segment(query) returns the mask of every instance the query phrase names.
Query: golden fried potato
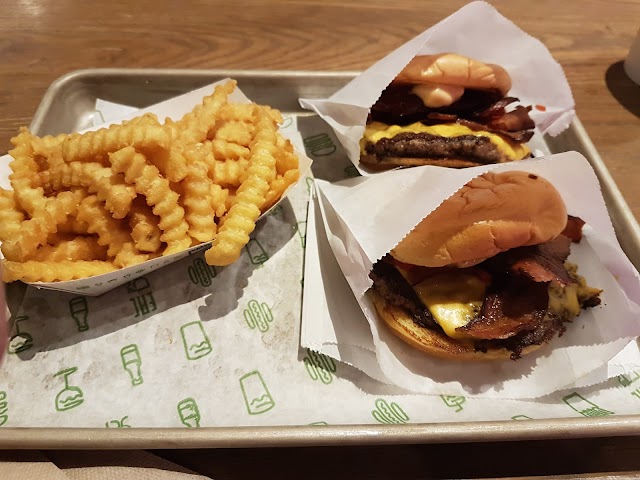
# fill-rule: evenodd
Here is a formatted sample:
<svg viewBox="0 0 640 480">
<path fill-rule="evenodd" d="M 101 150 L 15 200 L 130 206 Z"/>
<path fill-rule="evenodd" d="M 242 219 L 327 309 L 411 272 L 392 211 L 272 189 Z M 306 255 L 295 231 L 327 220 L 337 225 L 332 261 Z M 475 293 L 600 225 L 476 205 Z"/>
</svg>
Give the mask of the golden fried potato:
<svg viewBox="0 0 640 480">
<path fill-rule="evenodd" d="M 140 263 L 149 259 L 182 251 L 200 243 L 214 242 L 206 257 L 211 265 L 226 265 L 237 259 L 260 215 L 281 198 L 284 191 L 299 178 L 298 159 L 290 142 L 280 135 L 276 126 L 283 121 L 280 112 L 270 107 L 229 102 L 229 96 L 237 86 L 234 79 L 220 85 L 196 107 L 177 121 L 166 119 L 162 124 L 154 114 L 144 114 L 127 121 L 91 132 L 38 137 L 23 127 L 12 140 L 10 180 L 12 191 L 0 189 L 0 235 L 5 281 L 52 282 L 95 276 Z"/>
</svg>

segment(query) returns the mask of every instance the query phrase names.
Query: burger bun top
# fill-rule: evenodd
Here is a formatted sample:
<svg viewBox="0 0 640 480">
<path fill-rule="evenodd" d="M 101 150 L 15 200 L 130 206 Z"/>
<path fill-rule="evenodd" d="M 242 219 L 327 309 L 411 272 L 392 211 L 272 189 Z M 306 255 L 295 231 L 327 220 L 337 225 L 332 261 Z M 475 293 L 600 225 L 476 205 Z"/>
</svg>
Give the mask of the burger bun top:
<svg viewBox="0 0 640 480">
<path fill-rule="evenodd" d="M 511 78 L 507 71 L 499 65 L 491 64 L 486 64 L 477 60 L 461 55 L 452 53 L 445 53 L 436 55 L 423 55 L 414 57 L 396 77 L 393 82 L 397 84 L 425 84 L 454 85 L 472 89 L 487 90 L 498 90 L 503 96 L 511 89 Z"/>
<path fill-rule="evenodd" d="M 516 247 L 540 244 L 553 240 L 564 230 L 567 222 L 567 211 L 561 196 L 552 184 L 540 176 L 520 171 L 510 171 L 500 173 L 488 172 L 472 180 L 445 201 L 423 220 L 391 251 L 391 255 L 400 262 L 428 267 L 457 266 L 470 266 L 500 253 Z"/>
</svg>

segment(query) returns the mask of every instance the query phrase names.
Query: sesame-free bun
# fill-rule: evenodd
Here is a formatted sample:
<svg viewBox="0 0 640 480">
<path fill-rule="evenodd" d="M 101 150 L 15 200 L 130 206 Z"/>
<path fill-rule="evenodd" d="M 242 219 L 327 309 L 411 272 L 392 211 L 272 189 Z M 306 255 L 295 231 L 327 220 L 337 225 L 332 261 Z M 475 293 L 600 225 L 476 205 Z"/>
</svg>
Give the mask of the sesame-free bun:
<svg viewBox="0 0 640 480">
<path fill-rule="evenodd" d="M 454 85 L 472 89 L 489 90 L 499 90 L 503 96 L 511 89 L 511 78 L 506 70 L 499 65 L 483 63 L 479 61 L 462 55 L 450 53 L 435 55 L 424 55 L 414 57 L 404 69 L 396 77 L 392 83 L 407 84 L 420 84 L 424 83 L 431 84 Z"/>
<path fill-rule="evenodd" d="M 370 289 L 367 293 L 370 297 L 378 315 L 390 328 L 395 335 L 411 346 L 429 355 L 448 360 L 475 361 L 502 360 L 510 359 L 512 353 L 505 348 L 489 348 L 486 352 L 476 351 L 472 342 L 467 343 L 451 338 L 439 330 L 420 327 L 405 310 L 388 303 L 374 289 Z M 531 353 L 543 345 L 532 345 L 524 348 L 521 353 L 522 356 Z"/>
<path fill-rule="evenodd" d="M 567 211 L 561 196 L 554 186 L 542 177 L 518 170 L 499 173 L 489 172 L 473 179 L 445 201 L 415 227 L 390 253 L 394 258 L 404 263 L 429 267 L 438 267 L 457 264 L 467 266 L 478 263 L 499 253 L 513 248 L 547 242 L 557 237 L 565 228 L 567 221 Z"/>
</svg>

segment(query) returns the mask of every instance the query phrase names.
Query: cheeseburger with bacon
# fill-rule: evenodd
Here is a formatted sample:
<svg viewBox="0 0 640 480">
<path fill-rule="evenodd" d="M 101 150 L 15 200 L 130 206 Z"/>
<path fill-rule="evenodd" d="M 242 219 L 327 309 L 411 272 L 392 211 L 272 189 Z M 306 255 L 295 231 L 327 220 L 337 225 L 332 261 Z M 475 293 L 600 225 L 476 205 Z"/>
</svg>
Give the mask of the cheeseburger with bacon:
<svg viewBox="0 0 640 480">
<path fill-rule="evenodd" d="M 534 123 L 529 116 L 530 106 L 519 106 L 506 110 L 519 99 L 507 96 L 511 86 L 511 78 L 506 70 L 498 65 L 488 64 L 457 54 L 415 56 L 383 92 L 379 99 L 371 108 L 361 146 L 361 162 L 370 167 L 380 169 L 406 166 L 433 165 L 458 168 L 519 160 L 532 156 L 526 144 L 533 134 Z"/>
<path fill-rule="evenodd" d="M 581 309 L 599 305 L 601 290 L 589 286 L 577 272 L 577 266 L 567 261 L 571 243 L 580 241 L 583 222 L 576 217 L 569 217 L 559 192 L 546 180 L 531 173 L 511 171 L 502 173 L 487 173 L 470 181 L 423 220 L 385 257 L 375 264 L 371 273 L 374 287 L 369 291 L 378 314 L 396 335 L 413 347 L 442 358 L 460 360 L 517 359 L 565 331 L 565 323 L 579 315 Z"/>
</svg>

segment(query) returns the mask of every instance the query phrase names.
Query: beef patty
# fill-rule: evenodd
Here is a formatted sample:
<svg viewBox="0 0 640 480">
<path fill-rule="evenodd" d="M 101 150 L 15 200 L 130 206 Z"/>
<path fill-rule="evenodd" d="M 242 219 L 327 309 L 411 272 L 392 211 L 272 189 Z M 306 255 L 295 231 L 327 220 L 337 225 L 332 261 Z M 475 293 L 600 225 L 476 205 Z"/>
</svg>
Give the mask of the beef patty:
<svg viewBox="0 0 640 480">
<path fill-rule="evenodd" d="M 416 133 L 402 132 L 391 138 L 383 138 L 374 143 L 368 141 L 364 147 L 366 153 L 382 162 L 385 157 L 418 158 L 448 160 L 448 159 L 467 160 L 477 164 L 485 164 L 502 163 L 509 160 L 507 156 L 487 137 L 471 135 L 463 135 L 449 138 L 425 133 Z"/>
</svg>

